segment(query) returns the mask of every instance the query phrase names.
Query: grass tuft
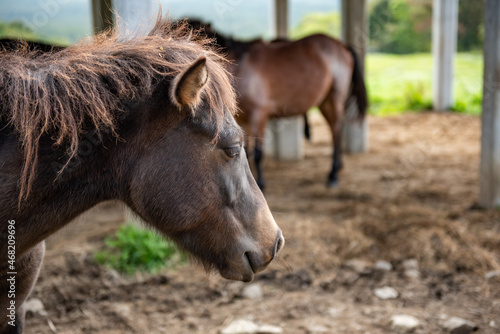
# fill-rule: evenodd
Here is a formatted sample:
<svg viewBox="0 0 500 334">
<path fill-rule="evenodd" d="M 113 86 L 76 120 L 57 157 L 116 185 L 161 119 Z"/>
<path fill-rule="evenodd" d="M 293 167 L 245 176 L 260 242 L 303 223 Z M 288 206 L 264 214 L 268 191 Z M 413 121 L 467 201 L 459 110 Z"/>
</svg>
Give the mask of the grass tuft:
<svg viewBox="0 0 500 334">
<path fill-rule="evenodd" d="M 106 246 L 104 250 L 100 251 L 95 254 L 95 258 L 98 263 L 112 268 L 123 274 L 131 275 L 138 271 L 150 273 L 156 273 L 161 269 L 165 267 L 173 268 L 186 262 L 187 255 L 179 251 L 176 245 L 171 241 L 166 240 L 150 230 L 144 229 L 131 224 L 127 224 L 120 227 L 114 236 L 106 238 L 105 242 Z"/>
</svg>

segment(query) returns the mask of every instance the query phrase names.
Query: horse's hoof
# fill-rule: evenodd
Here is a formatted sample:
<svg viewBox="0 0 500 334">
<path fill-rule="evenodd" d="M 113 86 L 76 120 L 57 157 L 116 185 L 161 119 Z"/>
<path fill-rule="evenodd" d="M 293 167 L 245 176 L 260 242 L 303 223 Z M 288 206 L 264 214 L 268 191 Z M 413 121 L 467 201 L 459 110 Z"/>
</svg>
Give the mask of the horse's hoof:
<svg viewBox="0 0 500 334">
<path fill-rule="evenodd" d="M 327 187 L 331 189 L 333 189 L 337 188 L 339 184 L 338 180 L 329 180 L 327 183 Z"/>
</svg>

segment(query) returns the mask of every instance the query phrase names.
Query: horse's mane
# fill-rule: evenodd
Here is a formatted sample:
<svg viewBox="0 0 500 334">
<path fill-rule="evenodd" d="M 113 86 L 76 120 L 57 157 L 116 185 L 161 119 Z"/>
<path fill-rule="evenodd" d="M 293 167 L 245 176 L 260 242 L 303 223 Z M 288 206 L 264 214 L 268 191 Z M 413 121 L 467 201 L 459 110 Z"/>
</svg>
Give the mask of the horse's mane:
<svg viewBox="0 0 500 334">
<path fill-rule="evenodd" d="M 77 155 L 80 135 L 89 124 L 101 135 L 105 131 L 116 135 L 117 115 L 124 102 L 135 101 L 150 96 L 163 77 L 172 77 L 185 69 L 201 55 L 205 55 L 210 78 L 203 91 L 213 113 L 220 122 L 224 109 L 236 110 L 234 94 L 230 80 L 222 63 L 224 59 L 208 46 L 209 40 L 195 35 L 185 22 L 170 23 L 162 21 L 160 16 L 147 37 L 120 38 L 116 32 L 106 32 L 60 51 L 43 54 L 29 49 L 27 45 L 11 52 L 0 51 L 0 119 L 8 122 L 16 131 L 22 146 L 24 161 L 20 182 L 20 202 L 29 195 L 36 172 L 40 137 L 47 135 L 58 145 L 68 145 L 68 162 Z"/>
<path fill-rule="evenodd" d="M 241 41 L 237 40 L 230 36 L 227 36 L 214 30 L 211 24 L 195 18 L 191 19 L 187 19 L 187 23 L 192 26 L 194 30 L 198 32 L 199 35 L 206 36 L 213 39 L 219 48 L 222 53 L 228 53 L 237 59 L 239 59 L 256 43 L 264 42 L 261 38 L 257 38 L 252 40 L 246 41 Z"/>
</svg>

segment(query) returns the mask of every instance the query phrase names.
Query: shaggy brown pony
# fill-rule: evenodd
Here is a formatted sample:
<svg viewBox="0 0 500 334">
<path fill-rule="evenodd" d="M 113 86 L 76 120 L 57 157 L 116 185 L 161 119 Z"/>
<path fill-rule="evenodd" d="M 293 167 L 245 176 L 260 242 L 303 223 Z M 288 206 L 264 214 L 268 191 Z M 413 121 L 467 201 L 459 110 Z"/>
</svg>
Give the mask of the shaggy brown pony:
<svg viewBox="0 0 500 334">
<path fill-rule="evenodd" d="M 0 334 L 19 334 L 23 332 L 24 318 L 24 304 L 38 276 L 44 253 L 44 240 L 83 212 L 106 200 L 119 200 L 126 204 L 150 226 L 171 239 L 202 262 L 207 269 L 216 269 L 225 278 L 248 282 L 269 264 L 284 244 L 284 239 L 251 173 L 243 147 L 244 135 L 233 116 L 236 111 L 235 95 L 222 57 L 207 46 L 208 41 L 196 36 L 182 24 L 172 25 L 159 20 L 148 36 L 123 40 L 112 33 L 104 34 L 63 50 L 45 54 L 22 47 L 15 52 L 0 52 Z"/>
<path fill-rule="evenodd" d="M 84 127 L 84 120 L 90 119 L 93 127 L 100 132 L 104 130 L 114 132 L 117 115 L 123 100 L 134 101 L 151 95 L 161 77 L 178 74 L 186 65 L 194 61 L 200 47 L 197 42 L 205 47 L 207 66 L 211 74 L 211 79 L 203 91 L 207 96 L 213 111 L 222 110 L 222 105 L 227 105 L 230 110 L 235 110 L 233 91 L 223 66 L 212 64 L 224 61 L 219 55 L 207 48 L 208 40 L 195 35 L 183 21 L 175 24 L 159 20 L 146 38 L 133 38 L 129 40 L 121 40 L 116 33 L 104 33 L 58 52 L 41 53 L 37 50 L 30 50 L 28 44 L 22 44 L 13 52 L 0 51 L 0 95 L 1 105 L 0 116 L 11 123 L 20 135 L 25 161 L 23 167 L 19 200 L 25 199 L 30 194 L 31 186 L 36 174 L 39 141 L 43 134 L 50 134 L 57 146 L 70 139 L 68 163 L 77 153 L 80 136 Z"/>
</svg>

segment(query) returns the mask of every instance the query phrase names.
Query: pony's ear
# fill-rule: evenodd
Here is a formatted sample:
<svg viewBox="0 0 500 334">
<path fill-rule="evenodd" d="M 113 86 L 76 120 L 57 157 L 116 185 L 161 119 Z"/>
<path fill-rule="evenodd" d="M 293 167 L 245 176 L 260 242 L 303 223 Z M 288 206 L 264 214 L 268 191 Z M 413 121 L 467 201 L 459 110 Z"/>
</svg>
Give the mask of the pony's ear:
<svg viewBox="0 0 500 334">
<path fill-rule="evenodd" d="M 208 72 L 206 64 L 206 57 L 201 57 L 175 78 L 172 93 L 174 102 L 181 108 L 184 107 L 194 108 L 201 100 L 200 94 L 208 79 Z"/>
</svg>

